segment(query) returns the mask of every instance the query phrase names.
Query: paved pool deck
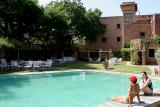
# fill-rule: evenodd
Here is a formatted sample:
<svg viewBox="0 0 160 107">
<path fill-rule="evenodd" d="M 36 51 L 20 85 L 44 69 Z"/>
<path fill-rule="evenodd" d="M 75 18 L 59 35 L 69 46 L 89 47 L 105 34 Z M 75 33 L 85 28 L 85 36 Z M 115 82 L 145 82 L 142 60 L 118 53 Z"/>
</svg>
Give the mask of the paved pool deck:
<svg viewBox="0 0 160 107">
<path fill-rule="evenodd" d="M 140 98 L 142 102 L 143 103 L 138 103 L 137 98 L 134 98 L 133 102 L 132 107 L 160 107 L 160 88 L 155 90 L 153 95 L 151 96 L 147 96 L 141 95 Z M 128 107 L 128 104 L 113 102 L 112 103 L 108 103 L 99 105 L 96 106 L 98 107 Z"/>
</svg>

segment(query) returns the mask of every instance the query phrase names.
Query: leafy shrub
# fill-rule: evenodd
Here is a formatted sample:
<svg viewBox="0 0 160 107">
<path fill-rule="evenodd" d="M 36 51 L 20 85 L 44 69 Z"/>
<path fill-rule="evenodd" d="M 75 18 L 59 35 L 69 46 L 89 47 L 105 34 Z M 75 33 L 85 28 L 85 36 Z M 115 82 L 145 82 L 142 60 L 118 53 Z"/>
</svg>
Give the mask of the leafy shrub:
<svg viewBox="0 0 160 107">
<path fill-rule="evenodd" d="M 5 37 L 1 36 L 0 39 L 0 48 L 11 48 L 22 47 L 22 43 L 21 42 L 14 39 L 10 39 L 7 37 Z"/>
<path fill-rule="evenodd" d="M 101 56 L 100 54 L 101 61 L 106 61 L 104 60 L 108 59 L 108 57 L 106 53 L 101 53 Z"/>
<path fill-rule="evenodd" d="M 129 61 L 130 59 L 130 52 L 131 52 L 130 48 L 122 48 L 121 53 L 122 59 L 125 61 Z"/>
<path fill-rule="evenodd" d="M 134 52 L 131 52 L 131 63 L 135 65 L 140 65 L 141 64 L 141 60 L 137 52 L 136 51 L 132 51 Z"/>
<path fill-rule="evenodd" d="M 122 57 L 121 52 L 122 51 L 112 51 L 113 58 L 114 57 L 121 58 Z"/>
<path fill-rule="evenodd" d="M 6 48 L 13 47 L 14 47 L 14 45 L 11 40 L 8 39 L 8 37 L 2 37 L 1 35 L 0 40 L 0 48 L 4 48 L 8 47 Z"/>
<path fill-rule="evenodd" d="M 159 65 L 160 63 L 160 48 L 158 48 L 158 49 L 155 53 L 155 57 Z"/>
<path fill-rule="evenodd" d="M 136 52 L 141 51 L 143 45 L 142 44 L 142 39 L 133 39 L 135 40 L 131 40 L 130 43 L 130 48 L 134 51 L 138 51 Z"/>
<path fill-rule="evenodd" d="M 152 38 L 159 42 L 160 42 L 160 35 L 154 35 Z"/>
<path fill-rule="evenodd" d="M 40 50 L 26 49 L 19 49 L 19 59 L 22 60 L 46 60 L 47 59 L 55 56 L 53 50 Z M 18 49 L 13 48 L 11 49 L 6 49 L 5 51 L 6 55 L 5 55 L 8 60 L 17 60 L 18 56 Z"/>
<path fill-rule="evenodd" d="M 129 43 L 125 43 L 124 46 L 124 48 L 130 48 L 130 44 Z"/>
<path fill-rule="evenodd" d="M 135 40 L 131 40 L 130 44 L 131 54 L 131 63 L 135 65 L 140 65 L 141 63 L 141 58 L 142 54 L 141 56 L 141 51 L 143 48 L 148 49 L 148 48 L 150 41 L 151 40 L 145 39 L 133 39 Z"/>
</svg>

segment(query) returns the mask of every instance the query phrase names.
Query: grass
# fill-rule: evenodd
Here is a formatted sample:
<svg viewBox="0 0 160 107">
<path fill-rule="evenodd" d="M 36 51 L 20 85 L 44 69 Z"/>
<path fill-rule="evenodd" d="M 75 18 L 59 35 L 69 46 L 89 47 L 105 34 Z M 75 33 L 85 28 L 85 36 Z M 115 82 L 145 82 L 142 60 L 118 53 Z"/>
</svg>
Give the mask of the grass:
<svg viewBox="0 0 160 107">
<path fill-rule="evenodd" d="M 56 65 L 51 68 L 51 70 L 56 71 L 66 70 L 71 69 L 87 69 L 100 70 L 104 70 L 103 64 L 101 61 L 101 63 L 85 62 L 79 61 L 75 61 L 77 62 L 68 63 L 61 65 Z M 108 69 L 109 71 L 113 71 L 127 73 L 134 73 L 138 74 L 143 71 L 146 71 L 149 75 L 151 72 L 151 71 L 148 67 L 140 66 L 132 66 L 126 65 L 126 63 L 124 60 L 123 62 L 112 65 L 109 65 Z M 39 70 L 22 70 L 24 71 L 20 70 L 10 70 L 8 71 L 1 71 L 1 73 L 7 73 L 22 72 L 34 72 Z"/>
<path fill-rule="evenodd" d="M 89 69 L 100 70 L 104 70 L 103 63 L 99 63 L 85 62 L 76 62 L 72 63 L 68 63 L 60 66 L 56 66 L 52 69 L 55 70 L 60 70 L 75 69 Z M 135 66 L 130 66 L 125 64 L 127 63 L 124 61 L 123 62 L 112 65 L 109 65 L 108 69 L 109 71 L 113 71 L 127 73 L 134 73 L 138 74 L 143 71 L 146 71 L 149 75 L 151 72 L 151 71 L 148 67 L 140 66 L 141 65 L 137 66 L 139 65 Z"/>
<path fill-rule="evenodd" d="M 103 67 L 102 63 L 97 63 L 87 62 L 75 61 L 77 62 L 68 63 L 61 65 L 55 66 L 54 65 L 53 70 L 61 70 L 74 69 L 88 69 L 101 70 L 103 69 Z"/>
<path fill-rule="evenodd" d="M 143 71 L 145 71 L 149 74 L 151 74 L 151 71 L 149 67 L 146 67 L 138 65 L 126 65 L 126 63 L 124 60 L 123 62 L 112 65 L 109 66 L 109 71 L 123 72 L 126 73 L 134 73 L 138 74 L 142 72 Z"/>
</svg>

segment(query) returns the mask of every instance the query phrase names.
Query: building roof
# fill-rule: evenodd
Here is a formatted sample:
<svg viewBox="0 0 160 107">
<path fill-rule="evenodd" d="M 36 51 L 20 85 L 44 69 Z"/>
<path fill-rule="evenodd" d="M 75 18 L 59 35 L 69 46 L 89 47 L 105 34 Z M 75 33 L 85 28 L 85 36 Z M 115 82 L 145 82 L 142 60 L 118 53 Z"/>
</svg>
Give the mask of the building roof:
<svg viewBox="0 0 160 107">
<path fill-rule="evenodd" d="M 122 11 L 130 9 L 129 10 L 131 9 L 131 8 L 127 7 L 129 6 L 132 6 L 132 8 L 133 10 L 133 5 L 134 6 L 134 10 L 137 11 L 137 2 L 136 4 L 133 0 L 133 2 L 122 2 L 122 4 L 120 6 L 122 10 Z M 128 8 L 123 8 L 126 7 Z"/>
<path fill-rule="evenodd" d="M 150 24 L 151 20 L 149 19 L 140 19 L 138 20 L 137 20 L 133 23 L 138 24 Z"/>
<path fill-rule="evenodd" d="M 137 4 L 133 1 L 131 2 L 122 2 L 122 5 L 134 4 Z"/>
</svg>

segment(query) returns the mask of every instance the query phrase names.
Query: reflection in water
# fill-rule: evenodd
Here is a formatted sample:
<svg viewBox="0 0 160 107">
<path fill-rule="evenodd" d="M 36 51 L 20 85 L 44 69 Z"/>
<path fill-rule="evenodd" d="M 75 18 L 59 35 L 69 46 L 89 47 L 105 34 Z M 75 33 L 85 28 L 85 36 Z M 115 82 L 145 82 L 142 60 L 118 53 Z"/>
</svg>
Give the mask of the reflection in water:
<svg viewBox="0 0 160 107">
<path fill-rule="evenodd" d="M 74 75 L 72 76 L 72 80 L 81 79 L 81 80 L 85 80 L 86 76 L 85 78 L 86 75 L 85 72 L 81 72 L 80 75 Z"/>
<path fill-rule="evenodd" d="M 85 80 L 85 72 L 81 72 L 80 75 L 80 79 Z"/>
</svg>

